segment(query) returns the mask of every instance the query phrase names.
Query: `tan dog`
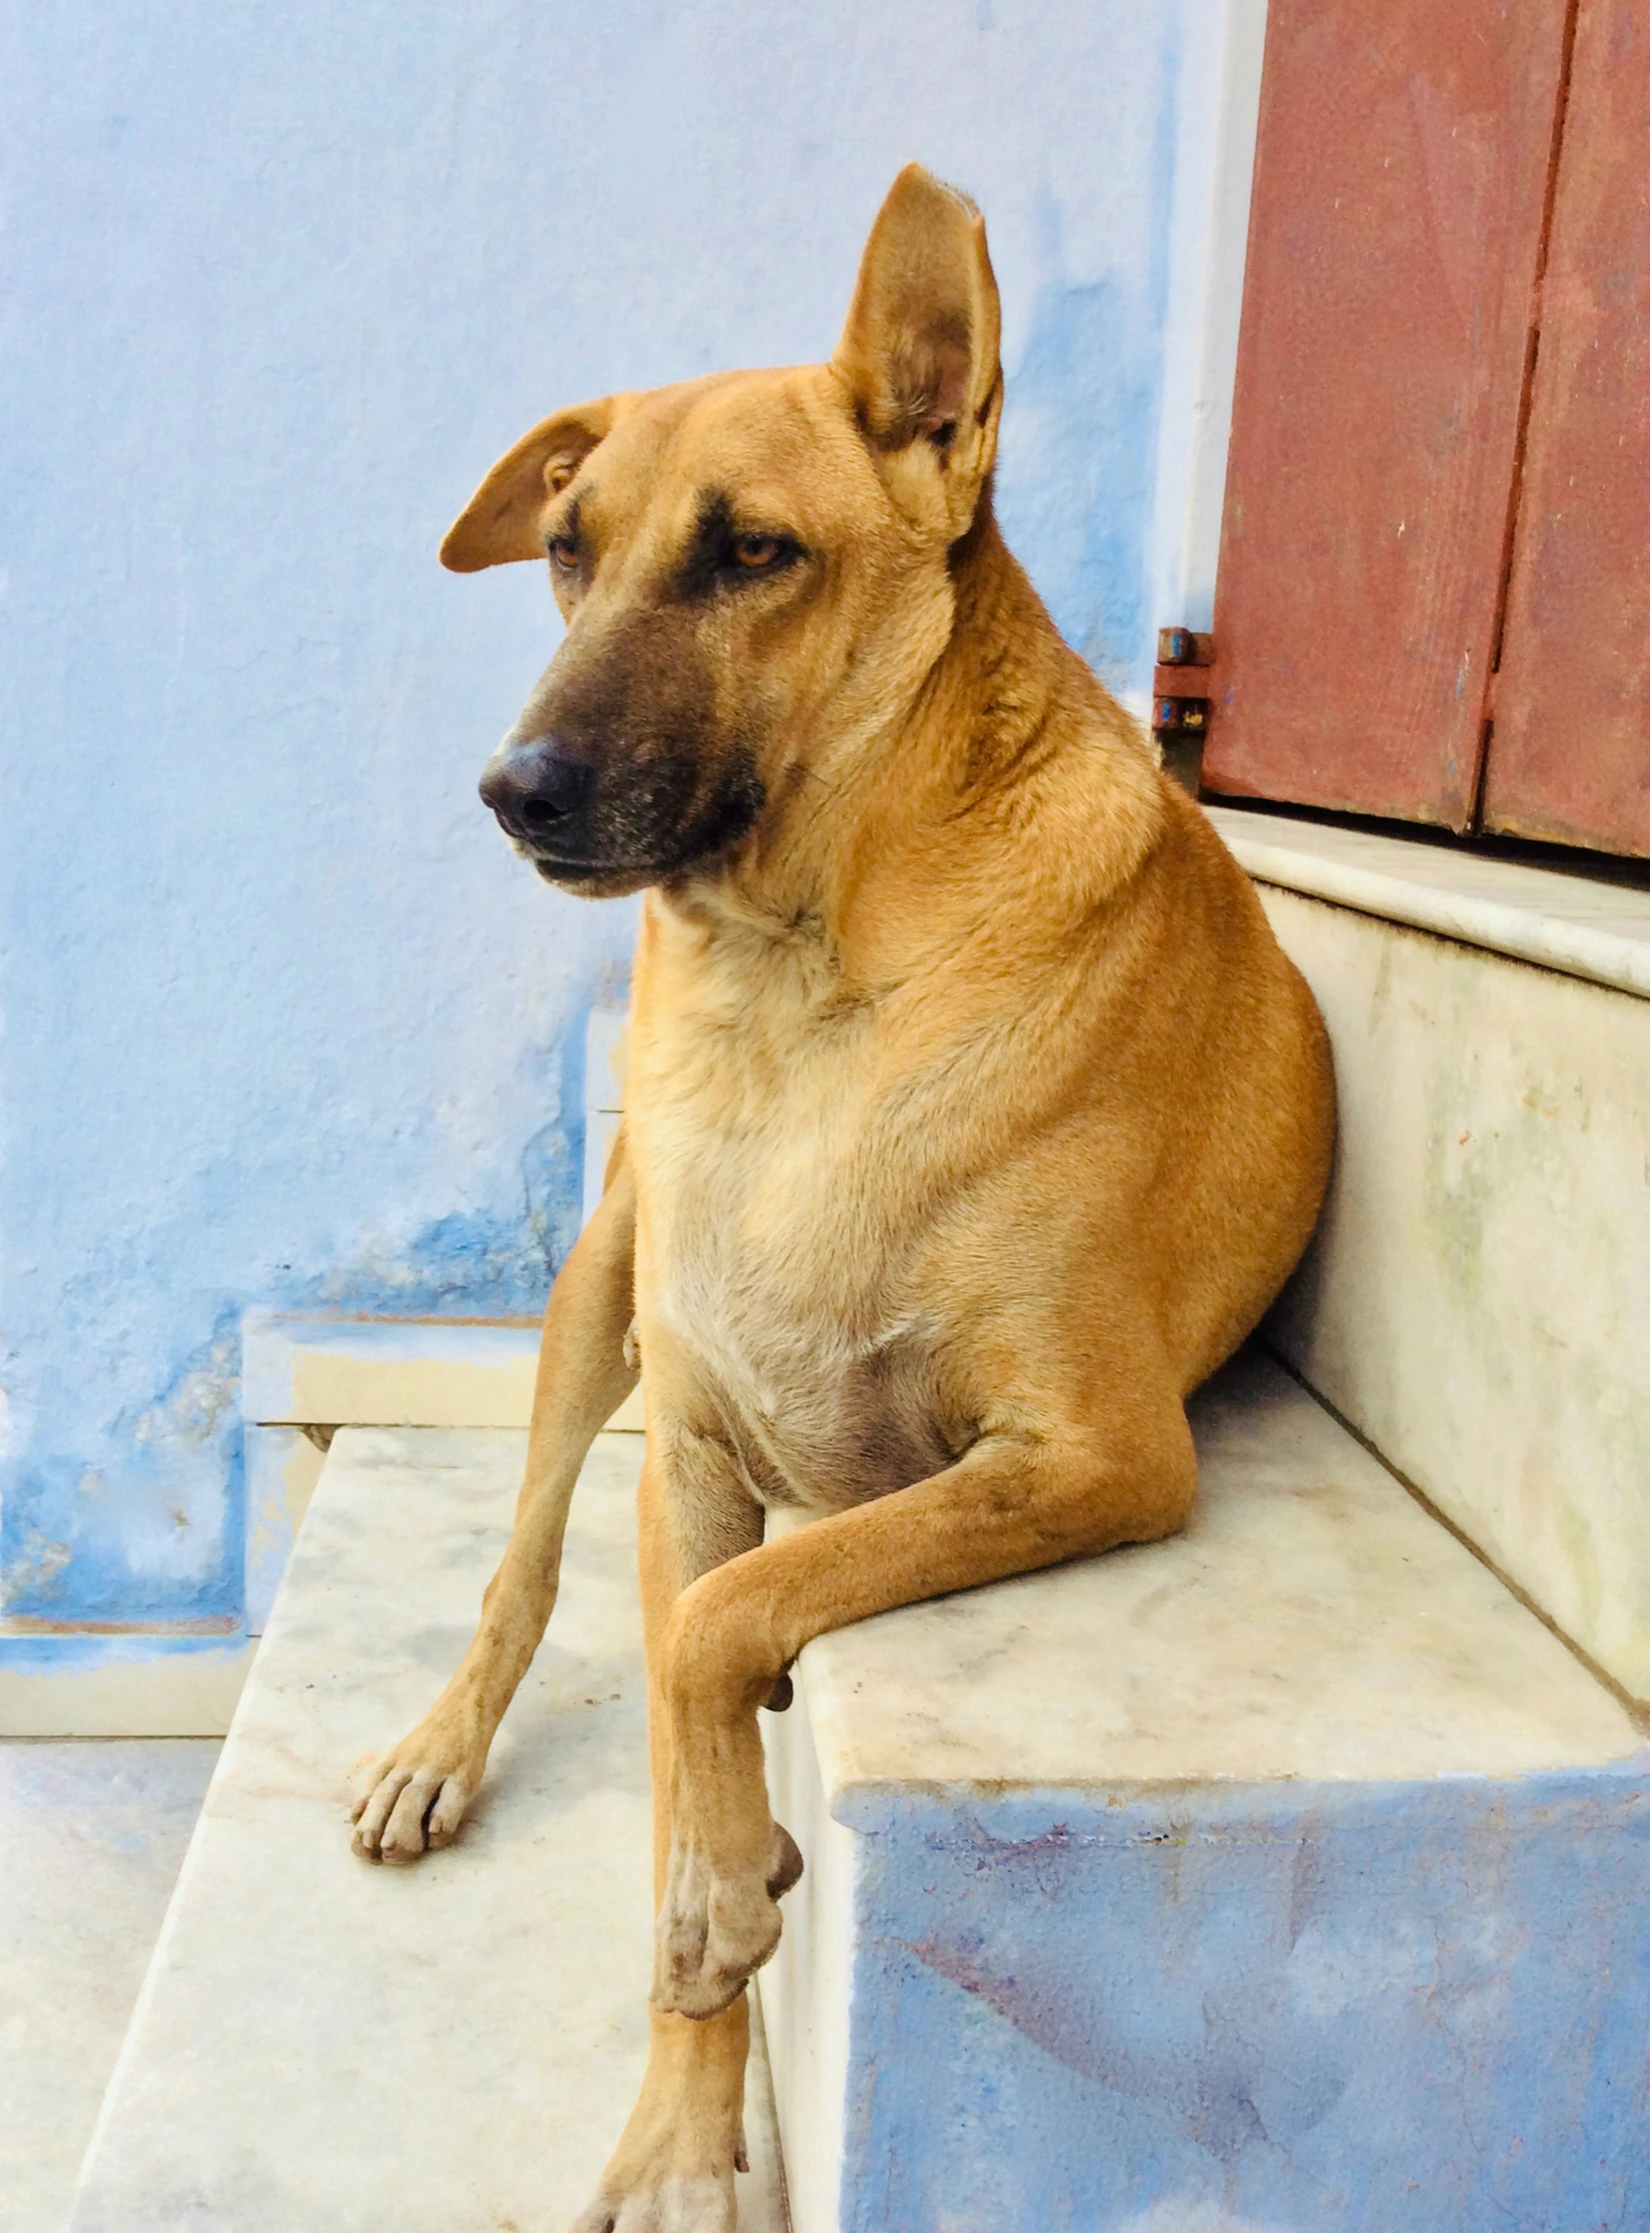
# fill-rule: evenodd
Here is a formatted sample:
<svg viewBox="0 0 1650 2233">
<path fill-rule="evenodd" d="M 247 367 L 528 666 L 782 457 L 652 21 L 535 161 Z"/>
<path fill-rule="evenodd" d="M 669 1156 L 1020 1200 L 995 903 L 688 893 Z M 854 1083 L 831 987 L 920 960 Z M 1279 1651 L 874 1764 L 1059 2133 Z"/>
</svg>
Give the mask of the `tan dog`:
<svg viewBox="0 0 1650 2233">
<path fill-rule="evenodd" d="M 580 2233 L 732 2233 L 750 1974 L 773 1953 L 799 1856 L 769 1815 L 756 1715 L 811 1637 L 901 1604 L 1178 1529 L 1196 1488 L 1184 1399 L 1251 1329 L 1307 1241 L 1327 1176 L 1334 1117 L 1322 1025 L 1242 874 L 1196 807 L 1160 776 L 1144 737 L 1061 638 L 996 529 L 989 492 L 1001 400 L 998 301 L 978 213 L 915 165 L 899 176 L 870 236 L 842 342 L 829 366 L 722 376 L 564 411 L 533 430 L 489 475 L 442 548 L 459 571 L 547 554 L 568 636 L 482 782 L 488 804 L 549 881 L 591 895 L 647 889 L 633 988 L 627 1123 L 602 1198 L 552 1291 L 517 1525 L 464 1663 L 428 1718 L 366 1774 L 354 1842 L 364 1855 L 404 1862 L 452 1838 L 552 1608 L 567 1504 L 588 1443 L 633 1385 L 635 1326 L 648 1420 L 641 1512 L 659 1904 L 650 2061 L 640 2100 Z M 817 1523 L 764 1544 L 764 1508 L 802 1506 Z"/>
</svg>

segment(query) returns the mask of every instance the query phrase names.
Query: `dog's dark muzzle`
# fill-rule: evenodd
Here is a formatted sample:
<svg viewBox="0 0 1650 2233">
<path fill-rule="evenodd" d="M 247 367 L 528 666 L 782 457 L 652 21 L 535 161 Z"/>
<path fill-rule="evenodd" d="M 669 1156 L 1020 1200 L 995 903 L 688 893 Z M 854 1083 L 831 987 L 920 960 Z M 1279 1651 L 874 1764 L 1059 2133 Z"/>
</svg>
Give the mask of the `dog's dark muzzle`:
<svg viewBox="0 0 1650 2233">
<path fill-rule="evenodd" d="M 611 896 L 669 878 L 722 853 L 751 827 L 764 799 L 747 751 L 731 752 L 713 784 L 697 789 L 698 765 L 691 752 L 670 749 L 636 750 L 616 766 L 597 766 L 554 730 L 526 737 L 508 736 L 487 765 L 478 788 L 504 831 L 546 881 L 569 890 Z"/>
<path fill-rule="evenodd" d="M 584 857 L 588 845 L 590 812 L 595 786 L 595 769 L 552 736 L 506 742 L 489 762 L 479 784 L 480 795 L 507 834 L 534 853 L 556 860 L 576 861 Z"/>
</svg>

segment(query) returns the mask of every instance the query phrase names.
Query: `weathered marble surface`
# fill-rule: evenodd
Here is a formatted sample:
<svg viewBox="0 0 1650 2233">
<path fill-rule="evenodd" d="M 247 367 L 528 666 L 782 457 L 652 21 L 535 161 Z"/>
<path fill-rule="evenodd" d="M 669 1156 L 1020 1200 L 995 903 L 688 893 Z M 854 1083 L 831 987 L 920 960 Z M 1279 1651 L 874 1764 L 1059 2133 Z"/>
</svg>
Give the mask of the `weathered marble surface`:
<svg viewBox="0 0 1650 2233">
<path fill-rule="evenodd" d="M 889 1784 L 1126 1786 L 1172 1782 L 1371 1781 L 1594 1768 L 1635 1752 L 1639 1741 L 1623 1709 L 1537 1620 L 1284 1373 L 1251 1354 L 1199 1398 L 1200 1495 L 1183 1536 L 916 1607 L 819 1639 L 805 1657 L 816 1745 L 831 1811 L 853 1821 L 860 1791 Z"/>
<path fill-rule="evenodd" d="M 1306 1378 L 1633 1695 L 1650 1699 L 1650 1002 L 1287 892 L 1261 888 L 1270 918 L 1319 999 L 1334 1045 L 1342 1111 L 1337 1165 L 1319 1236 L 1272 1323 L 1276 1340 Z"/>
<path fill-rule="evenodd" d="M 302 1427 L 376 1426 L 526 1428 L 530 1421 L 541 1333 L 536 1323 L 461 1323 L 424 1319 L 305 1317 L 255 1310 L 243 1318 L 245 1457 L 247 1490 L 246 1610 L 248 1634 L 260 1636 L 320 1471 L 320 1451 L 303 1435 Z M 614 1431 L 641 1432 L 645 1423 L 637 1390 L 609 1423 Z"/>
<path fill-rule="evenodd" d="M 82 1632 L 8 1637 L 0 1622 L 0 1739 L 101 1738 L 135 1739 L 220 1738 L 229 1727 L 254 1649 L 242 1635 L 180 1638 L 164 1629 L 111 1636 Z"/>
<path fill-rule="evenodd" d="M 262 1636 L 300 1526 L 320 1477 L 325 1455 L 319 1443 L 298 1426 L 255 1424 L 246 1425 L 243 1436 L 246 1513 L 245 1570 L 245 1623 L 249 1636 Z"/>
<path fill-rule="evenodd" d="M 1604 874 L 1583 876 L 1432 844 L 1263 813 L 1214 806 L 1206 811 L 1240 861 L 1256 879 L 1614 987 L 1650 997 L 1650 893 Z"/>
<path fill-rule="evenodd" d="M 643 2057 L 652 1905 L 632 1495 L 642 1447 L 634 1436 L 600 1437 L 575 1501 L 561 1601 L 550 1632 L 501 1735 L 487 1785 L 455 1846 L 406 1872 L 369 1867 L 349 1854 L 342 1789 L 349 1764 L 393 1739 L 428 1705 L 461 1652 L 509 1523 L 525 1447 L 519 1431 L 349 1430 L 337 1436 L 204 1809 L 77 2200 L 75 2233 L 375 2233 L 388 2223 L 407 2233 L 559 2233 L 589 2193 L 628 2112 Z M 748 2233 L 776 2233 L 775 2168 L 754 2089 L 750 2135 L 760 2168 L 741 2184 Z"/>
<path fill-rule="evenodd" d="M 219 1749 L 215 1741 L 158 1741 L 0 1743 L 0 2233 L 63 2233 L 77 2173 Z"/>
<path fill-rule="evenodd" d="M 248 1421 L 275 1424 L 525 1427 L 529 1418 L 539 1342 L 538 1326 L 530 1323 L 452 1323 L 435 1320 L 305 1317 L 250 1310 L 243 1319 L 243 1414 Z"/>
<path fill-rule="evenodd" d="M 1490 2233 L 1493 2228 L 1639 2233 L 1650 2220 L 1650 2162 L 1641 2145 L 1650 2037 L 1650 1768 L 1630 1719 L 1569 1652 L 1295 1384 L 1250 1358 L 1198 1400 L 1201 1505 L 1184 1537 L 874 1620 L 808 1647 L 792 1712 L 769 1729 L 774 1799 L 811 1863 L 764 1990 L 796 2233 L 881 2233 L 895 2225 L 969 2233 L 1185 2233 Z"/>
</svg>

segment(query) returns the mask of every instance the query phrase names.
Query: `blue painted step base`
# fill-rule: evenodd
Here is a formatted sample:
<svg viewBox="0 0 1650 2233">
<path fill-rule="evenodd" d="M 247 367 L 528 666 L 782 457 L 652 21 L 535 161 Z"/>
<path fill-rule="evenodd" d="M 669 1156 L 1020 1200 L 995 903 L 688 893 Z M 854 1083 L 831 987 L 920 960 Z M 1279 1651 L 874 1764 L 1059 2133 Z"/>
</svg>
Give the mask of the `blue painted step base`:
<svg viewBox="0 0 1650 2233">
<path fill-rule="evenodd" d="M 1295 1385 L 1248 1359 L 1198 1403 L 1203 1500 L 1186 1537 L 861 1624 L 804 1654 L 797 1707 L 768 1733 L 776 1810 L 799 1835 L 811 1872 L 787 1901 L 786 1940 L 762 1983 L 796 2233 L 1551 2233 L 1643 2233 L 1650 2224 L 1650 1771 L 1629 1718 L 1553 1636 Z"/>
</svg>

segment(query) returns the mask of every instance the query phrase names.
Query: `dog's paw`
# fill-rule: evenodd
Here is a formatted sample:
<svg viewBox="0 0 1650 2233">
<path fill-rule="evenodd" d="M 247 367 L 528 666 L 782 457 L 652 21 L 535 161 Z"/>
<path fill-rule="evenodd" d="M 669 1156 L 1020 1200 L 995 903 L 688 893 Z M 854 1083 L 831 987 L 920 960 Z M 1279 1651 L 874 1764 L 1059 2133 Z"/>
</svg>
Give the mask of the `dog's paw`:
<svg viewBox="0 0 1650 2233">
<path fill-rule="evenodd" d="M 794 1841 L 783 1827 L 776 1825 L 767 1869 L 717 1869 L 703 1853 L 681 1846 L 673 1850 L 664 1900 L 658 1917 L 652 2002 L 657 2009 L 702 2020 L 717 2015 L 734 2001 L 750 1976 L 771 1957 L 782 1933 L 778 1899 L 800 1879 L 804 1864 Z"/>
<path fill-rule="evenodd" d="M 570 2233 L 735 2233 L 738 2216 L 732 2174 L 691 2176 L 668 2174 L 654 2180 L 644 2173 L 639 2181 L 620 2190 L 604 2179 L 602 2191 L 575 2221 Z"/>
<path fill-rule="evenodd" d="M 365 1860 L 403 1866 L 452 1841 L 481 1778 L 482 1764 L 433 1732 L 420 1729 L 387 1754 L 362 1762 L 352 1776 L 352 1850 Z"/>
</svg>

